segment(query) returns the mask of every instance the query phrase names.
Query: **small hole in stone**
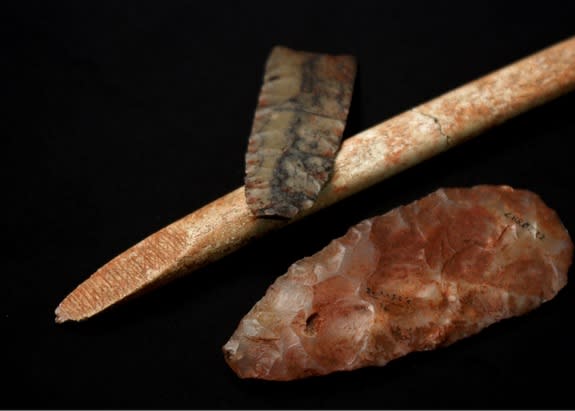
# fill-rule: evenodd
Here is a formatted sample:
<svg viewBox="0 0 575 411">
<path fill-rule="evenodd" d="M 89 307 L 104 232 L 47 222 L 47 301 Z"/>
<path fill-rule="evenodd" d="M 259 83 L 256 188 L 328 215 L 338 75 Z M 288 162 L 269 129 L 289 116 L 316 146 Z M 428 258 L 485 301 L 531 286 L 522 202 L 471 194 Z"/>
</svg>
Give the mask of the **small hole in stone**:
<svg viewBox="0 0 575 411">
<path fill-rule="evenodd" d="M 308 335 L 315 335 L 317 331 L 317 322 L 319 315 L 318 313 L 312 313 L 306 320 L 305 333 Z"/>
</svg>

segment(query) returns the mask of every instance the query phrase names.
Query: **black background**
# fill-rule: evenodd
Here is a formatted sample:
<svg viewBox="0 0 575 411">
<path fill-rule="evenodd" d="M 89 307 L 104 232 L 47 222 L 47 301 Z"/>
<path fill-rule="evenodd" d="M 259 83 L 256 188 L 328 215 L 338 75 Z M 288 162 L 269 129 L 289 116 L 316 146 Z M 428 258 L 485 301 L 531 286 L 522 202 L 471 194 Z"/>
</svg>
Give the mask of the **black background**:
<svg viewBox="0 0 575 411">
<path fill-rule="evenodd" d="M 79 2 L 3 3 L 1 13 L 2 109 L 2 279 L 0 302 L 1 371 L 0 406 L 6 408 L 352 408 L 573 408 L 572 392 L 575 363 L 573 327 L 575 304 L 572 283 L 551 301 L 524 317 L 506 320 L 448 348 L 404 357 L 385 366 L 286 383 L 239 380 L 227 366 L 220 351 L 241 318 L 293 261 L 317 251 L 353 224 L 429 193 L 440 187 L 503 184 L 535 191 L 560 215 L 569 232 L 575 232 L 573 141 L 575 137 L 575 94 L 570 94 L 531 111 L 300 222 L 276 232 L 203 269 L 140 298 L 81 323 L 54 325 L 54 308 L 70 291 L 108 260 L 151 233 L 243 184 L 244 156 L 266 57 L 276 43 L 303 50 L 355 54 L 360 64 L 346 136 L 351 135 L 473 79 L 575 34 L 575 2 L 326 2 L 96 2 Z"/>
</svg>

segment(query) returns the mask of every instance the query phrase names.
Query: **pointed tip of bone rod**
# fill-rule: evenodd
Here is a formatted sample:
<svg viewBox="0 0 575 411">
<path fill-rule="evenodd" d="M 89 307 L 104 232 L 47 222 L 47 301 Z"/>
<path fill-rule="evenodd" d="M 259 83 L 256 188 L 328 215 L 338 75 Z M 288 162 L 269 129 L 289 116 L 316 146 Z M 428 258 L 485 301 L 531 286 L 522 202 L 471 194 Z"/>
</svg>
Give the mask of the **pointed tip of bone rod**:
<svg viewBox="0 0 575 411">
<path fill-rule="evenodd" d="M 59 304 L 54 313 L 55 313 L 55 323 L 57 324 L 61 324 L 68 321 L 76 321 L 76 322 L 80 321 L 89 317 L 89 316 L 80 317 L 76 315 L 75 315 L 67 310 L 66 309 L 63 303 L 66 301 L 63 301 L 63 302 Z"/>
<path fill-rule="evenodd" d="M 91 276 L 63 299 L 54 311 L 56 324 L 61 324 L 65 322 L 80 322 L 91 318 L 129 299 L 139 295 L 150 289 L 155 288 L 152 286 L 136 286 L 124 288 L 118 287 L 111 291 L 106 289 L 102 290 L 98 276 Z"/>
<path fill-rule="evenodd" d="M 63 299 L 56 308 L 54 312 L 55 316 L 55 322 L 56 324 L 60 324 L 70 320 L 74 320 L 73 315 L 70 315 L 70 313 L 66 308 L 65 306 L 67 298 Z"/>
<path fill-rule="evenodd" d="M 55 311 L 55 323 L 57 324 L 61 324 L 71 319 L 68 317 L 59 310 L 59 306 Z"/>
<path fill-rule="evenodd" d="M 90 316 L 82 316 L 74 315 L 74 313 L 66 309 L 65 304 L 65 300 L 58 305 L 54 312 L 55 316 L 54 322 L 57 324 L 60 324 L 71 321 L 74 322 L 78 322 L 84 320 Z"/>
</svg>

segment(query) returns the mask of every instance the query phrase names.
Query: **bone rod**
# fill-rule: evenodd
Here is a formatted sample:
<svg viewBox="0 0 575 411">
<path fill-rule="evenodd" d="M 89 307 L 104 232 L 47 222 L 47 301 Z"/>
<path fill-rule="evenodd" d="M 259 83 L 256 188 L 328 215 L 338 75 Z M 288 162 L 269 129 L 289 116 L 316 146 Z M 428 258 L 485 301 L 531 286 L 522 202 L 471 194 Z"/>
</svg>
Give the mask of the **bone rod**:
<svg viewBox="0 0 575 411">
<path fill-rule="evenodd" d="M 575 88 L 575 37 L 571 37 L 409 110 L 345 140 L 336 158 L 332 178 L 323 190 L 314 206 L 289 221 L 254 218 L 247 206 L 242 186 L 152 234 L 116 257 L 100 268 L 65 297 L 56 309 L 56 322 L 85 320 L 129 298 L 191 272 L 240 248 L 251 240 L 324 208 L 469 139 L 488 129 L 532 108 L 549 101 Z"/>
</svg>

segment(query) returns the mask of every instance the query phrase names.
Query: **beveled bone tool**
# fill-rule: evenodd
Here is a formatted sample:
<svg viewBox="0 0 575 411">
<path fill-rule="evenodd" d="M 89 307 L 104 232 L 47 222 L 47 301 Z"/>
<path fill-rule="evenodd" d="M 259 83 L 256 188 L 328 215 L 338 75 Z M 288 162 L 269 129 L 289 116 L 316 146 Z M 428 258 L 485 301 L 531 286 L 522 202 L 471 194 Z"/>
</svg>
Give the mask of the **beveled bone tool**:
<svg viewBox="0 0 575 411">
<path fill-rule="evenodd" d="M 571 37 L 387 120 L 345 140 L 335 160 L 332 177 L 323 189 L 313 206 L 289 220 L 256 218 L 249 210 L 241 187 L 156 232 L 122 253 L 100 268 L 68 295 L 56 309 L 56 322 L 84 320 L 130 297 L 197 269 L 234 251 L 253 239 L 328 206 L 469 139 L 488 129 L 532 108 L 547 102 L 575 88 L 575 37 Z"/>
</svg>

